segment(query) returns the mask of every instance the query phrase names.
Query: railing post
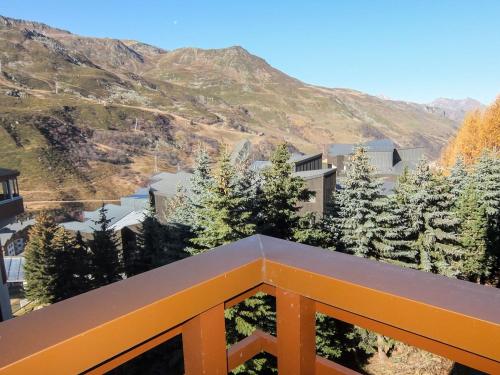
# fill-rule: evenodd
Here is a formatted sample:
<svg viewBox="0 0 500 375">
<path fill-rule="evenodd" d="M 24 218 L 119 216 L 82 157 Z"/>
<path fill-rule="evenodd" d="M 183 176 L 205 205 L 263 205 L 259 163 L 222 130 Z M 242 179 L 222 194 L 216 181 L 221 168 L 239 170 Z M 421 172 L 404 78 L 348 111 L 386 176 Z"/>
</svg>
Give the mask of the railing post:
<svg viewBox="0 0 500 375">
<path fill-rule="evenodd" d="M 185 372 L 186 375 L 198 375 L 202 374 L 211 375 L 227 375 L 226 339 L 224 313 L 224 304 L 220 304 L 195 317 L 184 324 L 182 332 L 183 348 Z"/>
<path fill-rule="evenodd" d="M 278 288 L 276 288 L 277 339 L 278 345 L 277 355 L 279 375 L 301 375 L 314 374 L 315 370 L 316 347 L 315 338 L 315 305 L 314 301 L 306 297 Z"/>
</svg>

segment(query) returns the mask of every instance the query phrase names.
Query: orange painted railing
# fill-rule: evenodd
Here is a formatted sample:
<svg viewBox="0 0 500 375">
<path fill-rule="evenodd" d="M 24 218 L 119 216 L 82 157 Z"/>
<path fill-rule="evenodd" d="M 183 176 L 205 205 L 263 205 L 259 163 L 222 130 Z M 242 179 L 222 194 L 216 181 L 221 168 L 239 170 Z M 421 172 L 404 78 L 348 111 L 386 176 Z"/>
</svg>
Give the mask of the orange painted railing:
<svg viewBox="0 0 500 375">
<path fill-rule="evenodd" d="M 500 374 L 500 290 L 493 288 L 422 272 L 407 269 L 264 236 L 254 236 L 72 298 L 0 324 L 0 374 L 59 373 L 103 373 L 182 333 L 186 374 L 223 374 L 261 352 L 267 352 L 276 356 L 279 374 L 347 374 L 355 372 L 317 356 L 315 348 L 315 313 L 320 312 L 341 320 L 372 330 L 488 373 Z M 258 331 L 226 350 L 224 310 L 259 291 L 276 296 L 277 337 Z"/>
</svg>

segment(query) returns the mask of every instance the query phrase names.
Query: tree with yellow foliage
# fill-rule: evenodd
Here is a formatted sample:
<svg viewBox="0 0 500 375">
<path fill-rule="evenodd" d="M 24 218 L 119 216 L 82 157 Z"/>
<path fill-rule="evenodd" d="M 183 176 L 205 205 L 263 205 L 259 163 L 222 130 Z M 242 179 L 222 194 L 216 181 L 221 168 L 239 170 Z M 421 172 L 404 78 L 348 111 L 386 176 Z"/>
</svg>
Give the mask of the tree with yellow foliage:
<svg viewBox="0 0 500 375">
<path fill-rule="evenodd" d="M 496 151 L 500 150 L 500 95 L 496 101 L 483 111 L 476 110 L 468 114 L 464 120 L 457 134 L 449 143 L 442 155 L 442 162 L 444 166 L 448 167 L 454 164 L 458 155 L 461 155 L 465 164 L 470 165 L 476 162 L 484 150 L 491 150 Z"/>
</svg>

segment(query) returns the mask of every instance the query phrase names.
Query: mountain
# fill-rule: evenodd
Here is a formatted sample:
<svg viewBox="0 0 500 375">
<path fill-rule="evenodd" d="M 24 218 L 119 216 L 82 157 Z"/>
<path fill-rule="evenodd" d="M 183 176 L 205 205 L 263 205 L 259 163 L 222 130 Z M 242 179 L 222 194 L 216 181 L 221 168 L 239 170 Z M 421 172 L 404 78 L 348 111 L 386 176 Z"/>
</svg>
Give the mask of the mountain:
<svg viewBox="0 0 500 375">
<path fill-rule="evenodd" d="M 462 122 L 466 114 L 472 111 L 485 108 L 485 105 L 478 101 L 474 99 L 470 98 L 460 99 L 438 98 L 427 105 L 435 109 L 437 113 L 441 112 L 443 116 L 448 118 L 458 123 Z"/>
<path fill-rule="evenodd" d="M 350 89 L 334 89 L 309 85 L 285 74 L 239 46 L 209 50 L 186 48 L 168 51 L 136 41 L 83 37 L 39 23 L 0 17 L 0 56 L 2 70 L 0 76 L 0 166 L 20 169 L 22 173 L 21 185 L 27 199 L 39 199 L 112 198 L 132 190 L 153 172 L 156 159 L 160 169 L 172 170 L 189 166 L 192 161 L 192 152 L 197 143 L 204 142 L 214 154 L 221 144 L 232 145 L 245 138 L 251 141 L 257 154 L 267 154 L 274 144 L 285 139 L 304 152 L 320 151 L 325 143 L 362 141 L 375 138 L 390 137 L 401 146 L 425 146 L 429 157 L 436 157 L 443 145 L 455 131 L 457 123 L 428 105 L 383 99 Z"/>
</svg>

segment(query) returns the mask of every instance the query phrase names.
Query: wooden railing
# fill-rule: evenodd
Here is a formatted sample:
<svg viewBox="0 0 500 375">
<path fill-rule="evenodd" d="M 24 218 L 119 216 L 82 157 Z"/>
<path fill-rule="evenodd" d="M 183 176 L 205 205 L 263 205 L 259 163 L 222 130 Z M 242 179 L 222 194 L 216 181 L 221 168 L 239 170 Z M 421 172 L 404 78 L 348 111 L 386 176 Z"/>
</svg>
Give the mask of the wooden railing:
<svg viewBox="0 0 500 375">
<path fill-rule="evenodd" d="M 355 372 L 316 355 L 315 342 L 315 313 L 320 312 L 341 320 L 372 330 L 488 373 L 500 374 L 500 290 L 493 288 L 422 272 L 407 269 L 294 243 L 257 235 L 72 298 L 0 324 L 0 374 L 104 373 L 181 333 L 186 374 L 223 374 L 263 351 L 277 356 L 279 374 L 349 374 Z M 260 291 L 276 296 L 277 337 L 258 331 L 227 349 L 225 331 L 224 310 Z"/>
</svg>

